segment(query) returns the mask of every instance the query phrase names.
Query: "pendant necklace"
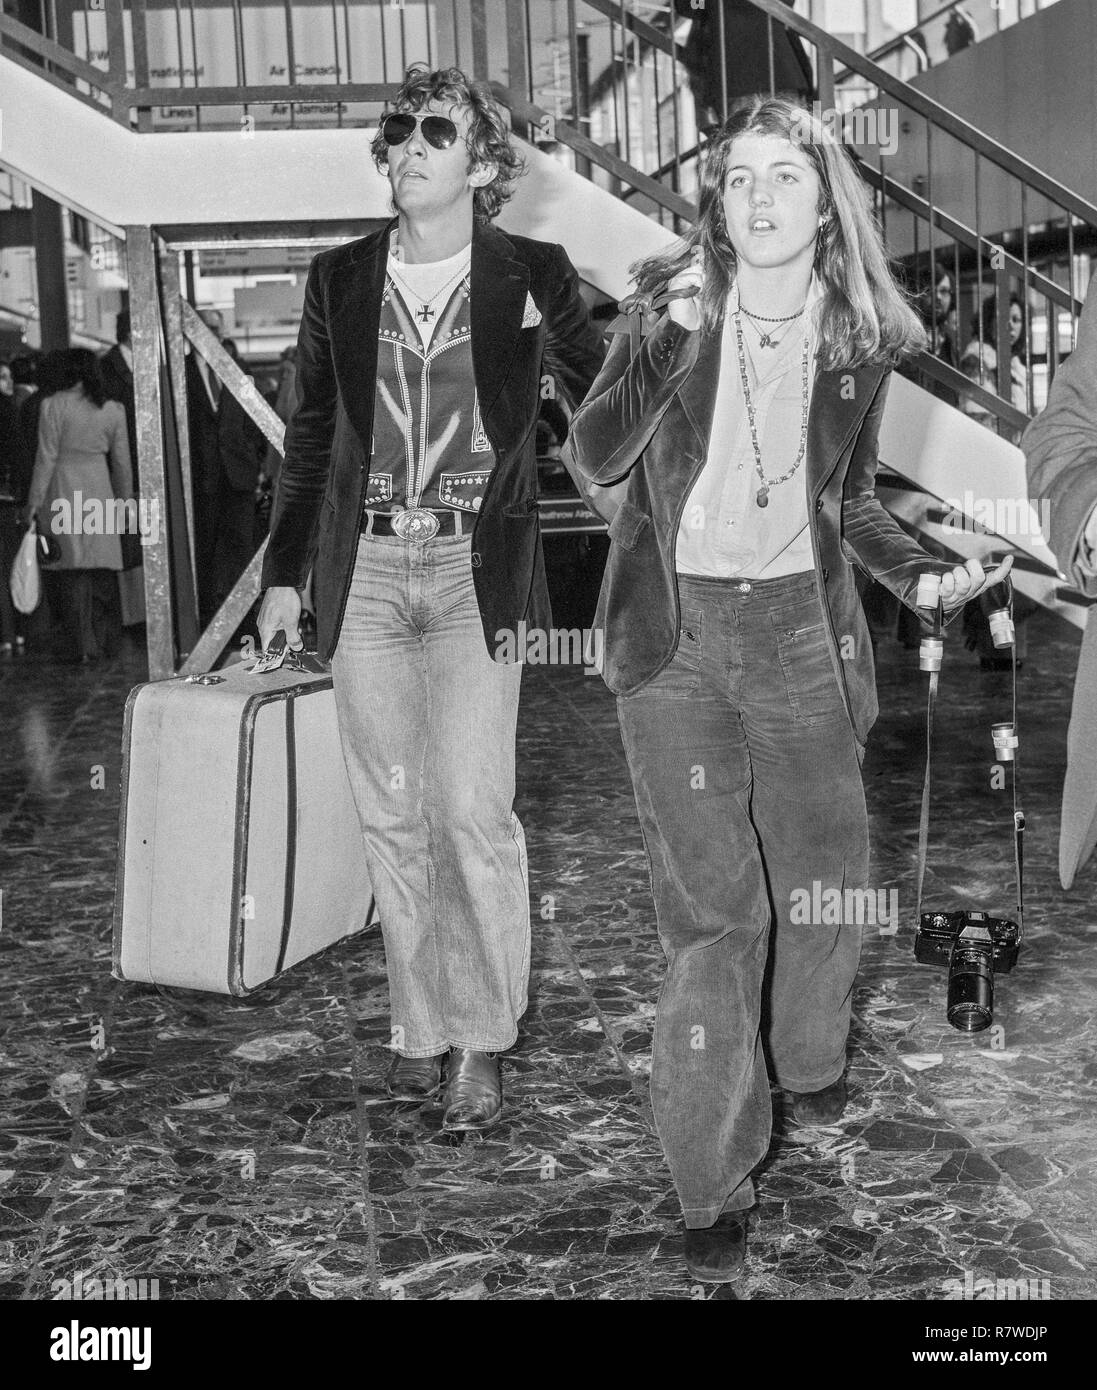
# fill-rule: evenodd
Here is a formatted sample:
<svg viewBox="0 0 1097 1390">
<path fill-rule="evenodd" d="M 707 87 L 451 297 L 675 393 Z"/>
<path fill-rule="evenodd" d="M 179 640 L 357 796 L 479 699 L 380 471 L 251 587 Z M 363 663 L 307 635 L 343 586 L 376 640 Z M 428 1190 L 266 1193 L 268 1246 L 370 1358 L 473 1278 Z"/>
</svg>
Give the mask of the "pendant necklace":
<svg viewBox="0 0 1097 1390">
<path fill-rule="evenodd" d="M 808 427 L 809 405 L 809 383 L 808 370 L 810 346 L 807 332 L 805 332 L 802 354 L 802 414 L 799 450 L 791 468 L 779 477 L 770 479 L 765 476 L 757 432 L 754 409 L 749 387 L 740 314 L 738 308 L 734 315 L 739 366 L 757 472 L 761 485 L 754 496 L 757 507 L 764 508 L 768 505 L 770 488 L 788 480 L 796 473 L 805 456 Z"/>
<path fill-rule="evenodd" d="M 776 325 L 790 322 L 798 318 L 803 314 L 806 304 L 794 314 L 779 318 L 768 317 L 754 314 L 747 310 L 740 304 L 739 308 L 760 334 L 760 347 L 776 349 L 781 339 L 774 340 L 772 329 L 766 331 L 760 328 L 759 324 L 763 323 Z"/>
<path fill-rule="evenodd" d="M 431 307 L 444 291 L 449 288 L 468 273 L 469 266 L 464 265 L 428 299 L 424 300 L 392 266 L 390 271 L 401 285 L 413 298 L 419 301 L 419 307 L 415 312 L 415 317 L 425 324 L 435 317 L 437 311 Z"/>
</svg>

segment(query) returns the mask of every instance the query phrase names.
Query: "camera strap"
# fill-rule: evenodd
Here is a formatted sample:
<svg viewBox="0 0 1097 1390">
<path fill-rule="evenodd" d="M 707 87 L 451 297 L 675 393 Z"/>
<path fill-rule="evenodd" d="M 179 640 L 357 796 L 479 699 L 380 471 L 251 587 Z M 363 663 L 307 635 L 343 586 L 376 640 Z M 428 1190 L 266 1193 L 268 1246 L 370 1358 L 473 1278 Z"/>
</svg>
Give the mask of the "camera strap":
<svg viewBox="0 0 1097 1390">
<path fill-rule="evenodd" d="M 1014 752 L 1014 763 L 1012 781 L 1012 795 L 1014 838 L 1014 854 L 1017 900 L 1018 948 L 1024 940 L 1024 892 L 1023 881 L 1025 815 L 1019 803 L 1019 746 L 1017 706 L 1017 670 L 1016 635 L 1014 630 L 1014 640 L 1011 650 L 1012 723 L 1018 745 Z M 1013 593 L 1011 585 L 1009 608 L 1011 623 L 1013 620 Z"/>
<path fill-rule="evenodd" d="M 940 672 L 932 669 L 929 673 L 926 714 L 926 756 L 920 815 L 916 883 L 915 926 L 921 921 L 923 891 L 927 858 L 930 811 L 933 733 Z M 1017 671 L 1016 638 L 1014 630 L 1014 640 L 1010 647 L 1012 699 L 1012 729 L 1018 745 L 1013 750 L 1012 796 L 1013 846 L 1017 899 L 1018 946 L 1024 939 L 1023 840 L 1025 817 L 1019 801 L 1019 744 L 1017 714 Z M 939 599 L 933 625 L 933 633 L 939 636 L 943 625 L 943 606 Z M 1009 584 L 1009 612 L 1011 623 L 1013 619 L 1013 589 L 1007 578 L 1005 583 Z"/>
<path fill-rule="evenodd" d="M 919 824 L 918 856 L 917 860 L 915 926 L 921 922 L 921 916 L 924 880 L 927 858 L 931 787 L 932 759 L 932 743 L 936 701 L 939 683 L 939 671 L 934 670 L 929 673 L 926 714 L 926 732 L 925 736 L 926 752 Z M 934 627 L 936 632 L 940 632 L 943 619 L 943 606 L 939 600 Z"/>
</svg>

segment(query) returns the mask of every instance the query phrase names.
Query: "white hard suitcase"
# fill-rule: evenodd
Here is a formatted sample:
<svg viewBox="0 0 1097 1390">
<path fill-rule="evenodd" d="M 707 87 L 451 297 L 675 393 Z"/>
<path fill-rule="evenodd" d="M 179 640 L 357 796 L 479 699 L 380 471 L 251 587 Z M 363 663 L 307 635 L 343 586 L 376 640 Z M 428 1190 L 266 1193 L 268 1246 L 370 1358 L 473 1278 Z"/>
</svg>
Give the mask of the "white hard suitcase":
<svg viewBox="0 0 1097 1390">
<path fill-rule="evenodd" d="M 207 676 L 164 680 L 135 687 L 127 701 L 124 724 L 119 858 L 114 920 L 114 977 L 245 996 L 284 970 L 376 920 L 359 827 L 339 741 L 330 673 L 283 668 L 259 674 L 246 663 Z"/>
</svg>

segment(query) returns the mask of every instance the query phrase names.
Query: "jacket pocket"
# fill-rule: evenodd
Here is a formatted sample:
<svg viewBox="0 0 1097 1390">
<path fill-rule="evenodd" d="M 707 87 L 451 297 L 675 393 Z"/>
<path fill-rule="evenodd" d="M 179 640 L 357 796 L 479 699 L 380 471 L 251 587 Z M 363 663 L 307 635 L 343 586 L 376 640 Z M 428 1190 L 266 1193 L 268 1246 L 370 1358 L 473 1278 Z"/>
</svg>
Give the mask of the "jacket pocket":
<svg viewBox="0 0 1097 1390">
<path fill-rule="evenodd" d="M 391 501 L 393 496 L 393 473 L 371 472 L 368 479 L 364 503 L 367 507 L 378 503 Z"/>
<path fill-rule="evenodd" d="M 611 540 L 626 550 L 631 551 L 635 549 L 645 528 L 650 525 L 650 517 L 626 500 L 623 500 L 608 526 L 608 534 Z"/>
</svg>

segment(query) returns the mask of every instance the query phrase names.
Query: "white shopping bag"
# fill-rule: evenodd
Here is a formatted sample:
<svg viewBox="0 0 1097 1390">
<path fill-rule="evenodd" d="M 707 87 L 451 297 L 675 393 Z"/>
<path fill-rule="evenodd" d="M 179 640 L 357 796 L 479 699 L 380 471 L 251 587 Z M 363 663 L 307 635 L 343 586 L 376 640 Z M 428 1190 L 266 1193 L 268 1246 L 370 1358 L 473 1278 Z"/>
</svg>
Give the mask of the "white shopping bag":
<svg viewBox="0 0 1097 1390">
<path fill-rule="evenodd" d="M 41 582 L 38 551 L 38 535 L 33 524 L 25 533 L 18 549 L 10 574 L 10 588 L 13 605 L 17 611 L 25 615 L 34 612 L 41 600 Z"/>
</svg>

